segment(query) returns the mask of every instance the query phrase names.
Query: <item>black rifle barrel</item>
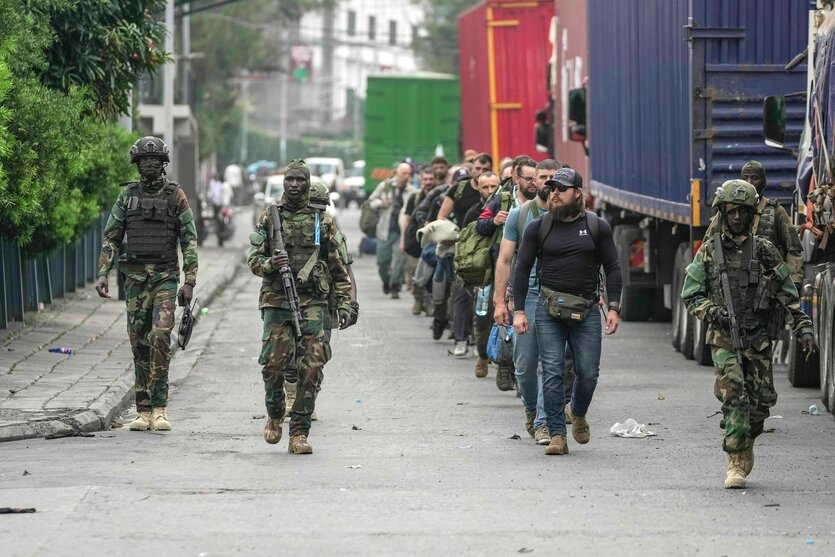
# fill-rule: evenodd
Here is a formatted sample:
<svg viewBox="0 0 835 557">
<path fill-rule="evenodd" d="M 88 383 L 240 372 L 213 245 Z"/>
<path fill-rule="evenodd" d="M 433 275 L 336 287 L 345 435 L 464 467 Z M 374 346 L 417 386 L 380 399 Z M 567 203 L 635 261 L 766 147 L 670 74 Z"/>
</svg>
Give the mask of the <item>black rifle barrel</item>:
<svg viewBox="0 0 835 557">
<path fill-rule="evenodd" d="M 283 265 L 278 269 L 282 282 L 282 286 L 289 305 L 293 321 L 294 332 L 297 337 L 301 337 L 302 333 L 300 323 L 302 319 L 299 304 L 299 300 L 292 271 L 289 265 Z M 281 222 L 279 212 L 277 205 L 272 205 L 270 209 L 273 231 L 273 254 L 276 255 L 286 254 L 286 249 L 284 245 L 283 238 L 281 231 Z"/>
</svg>

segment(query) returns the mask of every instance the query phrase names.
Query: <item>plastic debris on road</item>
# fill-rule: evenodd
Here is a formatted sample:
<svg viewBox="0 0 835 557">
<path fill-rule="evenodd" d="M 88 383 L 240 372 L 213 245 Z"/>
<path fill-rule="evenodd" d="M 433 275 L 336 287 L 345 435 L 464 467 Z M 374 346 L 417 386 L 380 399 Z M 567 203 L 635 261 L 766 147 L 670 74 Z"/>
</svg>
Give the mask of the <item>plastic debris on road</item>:
<svg viewBox="0 0 835 557">
<path fill-rule="evenodd" d="M 642 438 L 656 435 L 656 433 L 649 431 L 646 425 L 637 423 L 637 421 L 629 417 L 624 423 L 617 422 L 610 429 L 610 435 L 619 437 L 630 438 Z"/>
<path fill-rule="evenodd" d="M 67 354 L 72 355 L 74 351 L 73 350 L 72 348 L 68 347 L 55 347 L 48 349 L 48 352 L 53 353 Z"/>
</svg>

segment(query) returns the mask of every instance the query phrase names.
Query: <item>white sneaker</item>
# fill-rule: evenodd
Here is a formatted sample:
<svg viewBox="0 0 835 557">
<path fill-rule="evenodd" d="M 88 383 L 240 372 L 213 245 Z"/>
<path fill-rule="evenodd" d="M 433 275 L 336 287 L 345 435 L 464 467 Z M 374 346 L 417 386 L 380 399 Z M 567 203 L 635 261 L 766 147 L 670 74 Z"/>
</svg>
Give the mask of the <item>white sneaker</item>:
<svg viewBox="0 0 835 557">
<path fill-rule="evenodd" d="M 456 341 L 454 347 L 448 350 L 448 354 L 452 356 L 457 358 L 466 357 L 468 352 L 468 347 L 466 341 Z"/>
</svg>

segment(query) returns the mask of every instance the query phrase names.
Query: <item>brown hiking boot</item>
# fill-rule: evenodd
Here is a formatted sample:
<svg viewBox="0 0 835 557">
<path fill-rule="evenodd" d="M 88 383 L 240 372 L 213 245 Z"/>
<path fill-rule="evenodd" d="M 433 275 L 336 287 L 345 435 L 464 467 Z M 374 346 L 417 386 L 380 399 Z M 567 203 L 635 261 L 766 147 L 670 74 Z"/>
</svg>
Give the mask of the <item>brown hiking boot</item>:
<svg viewBox="0 0 835 557">
<path fill-rule="evenodd" d="M 550 442 L 545 449 L 545 455 L 562 455 L 569 454 L 569 448 L 568 450 L 567 440 L 565 435 L 552 436 Z"/>
<path fill-rule="evenodd" d="M 479 358 L 475 366 L 475 376 L 479 378 L 487 377 L 488 371 L 489 360 L 485 358 Z"/>
<path fill-rule="evenodd" d="M 524 409 L 525 415 L 525 428 L 528 433 L 533 438 L 535 435 L 534 421 L 536 416 L 536 408 L 532 409 Z"/>
<path fill-rule="evenodd" d="M 534 438 L 537 445 L 547 445 L 550 443 L 551 439 L 547 424 L 543 424 L 536 429 L 534 434 Z"/>
<path fill-rule="evenodd" d="M 745 487 L 746 483 L 746 475 L 743 466 L 743 452 L 736 452 L 734 453 L 727 453 L 728 459 L 728 465 L 726 478 L 724 482 L 724 487 L 727 489 L 740 489 Z"/>
<path fill-rule="evenodd" d="M 160 431 L 171 431 L 171 425 L 168 419 L 166 407 L 153 407 L 151 414 L 151 425 L 153 430 Z"/>
<path fill-rule="evenodd" d="M 746 450 L 741 452 L 740 454 L 742 469 L 746 477 L 750 474 L 753 468 L 754 462 L 754 457 L 753 444 Z"/>
<path fill-rule="evenodd" d="M 585 444 L 589 442 L 590 438 L 590 428 L 585 416 L 573 416 L 572 427 L 572 435 L 576 442 L 580 444 Z"/>
<path fill-rule="evenodd" d="M 146 431 L 151 429 L 151 411 L 139 411 L 135 419 L 129 424 L 129 430 L 134 431 Z"/>
<path fill-rule="evenodd" d="M 297 384 L 293 383 L 285 382 L 284 386 L 285 388 L 285 421 L 288 422 L 290 421 L 290 413 L 296 399 L 297 388 Z"/>
<path fill-rule="evenodd" d="M 312 454 L 313 450 L 307 441 L 307 436 L 303 434 L 291 436 L 288 447 L 288 452 L 294 454 Z"/>
<path fill-rule="evenodd" d="M 564 412 L 565 414 L 565 423 L 569 425 L 573 423 L 574 416 L 571 410 L 571 407 L 570 402 L 566 404 Z"/>
<path fill-rule="evenodd" d="M 283 419 L 272 419 L 268 418 L 264 430 L 264 440 L 269 444 L 277 444 L 280 440 L 282 436 L 282 429 Z"/>
</svg>

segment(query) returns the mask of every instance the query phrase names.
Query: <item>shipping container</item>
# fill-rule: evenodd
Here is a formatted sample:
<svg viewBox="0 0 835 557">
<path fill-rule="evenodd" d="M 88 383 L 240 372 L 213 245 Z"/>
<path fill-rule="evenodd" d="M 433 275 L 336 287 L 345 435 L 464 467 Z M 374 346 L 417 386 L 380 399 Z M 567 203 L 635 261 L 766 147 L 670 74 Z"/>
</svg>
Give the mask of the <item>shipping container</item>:
<svg viewBox="0 0 835 557">
<path fill-rule="evenodd" d="M 534 136 L 535 116 L 538 110 L 548 110 L 549 92 L 548 77 L 552 46 L 549 40 L 549 32 L 554 10 L 553 1 L 507 2 L 487 0 L 460 14 L 459 26 L 462 133 L 462 147 L 491 154 L 497 164 L 502 157 L 526 154 L 538 159 L 547 158 L 547 153 L 537 153 Z"/>
<path fill-rule="evenodd" d="M 800 0 L 654 0 L 587 0 L 588 28 L 587 136 L 589 151 L 589 188 L 602 215 L 612 223 L 624 277 L 624 320 L 673 319 L 673 345 L 686 355 L 708 365 L 711 355 L 704 341 L 705 325 L 687 315 L 679 295 L 685 269 L 701 240 L 712 213 L 710 206 L 715 188 L 728 179 L 739 177 L 742 165 L 753 158 L 762 162 L 768 171 L 768 196 L 789 203 L 795 186 L 796 161 L 790 154 L 764 146 L 762 108 L 765 95 L 805 91 L 807 69 L 802 64 L 787 72 L 784 66 L 807 46 L 808 2 Z M 803 128 L 803 99 L 787 110 L 787 132 L 796 139 Z"/>
<path fill-rule="evenodd" d="M 365 161 L 365 187 L 370 193 L 380 181 L 389 177 L 394 164 L 410 157 L 416 161 L 428 162 L 439 151 L 452 161 L 458 161 L 461 155 L 459 145 L 460 111 L 459 80 L 450 74 L 418 73 L 417 74 L 368 76 L 365 116 L 364 153 Z"/>
<path fill-rule="evenodd" d="M 553 29 L 554 49 L 551 80 L 554 103 L 554 149 L 556 159 L 569 165 L 580 173 L 584 178 L 588 178 L 588 159 L 583 142 L 571 139 L 572 127 L 578 124 L 569 117 L 569 92 L 584 88 L 588 72 L 588 38 L 587 0 L 555 0 L 555 14 Z"/>
</svg>

